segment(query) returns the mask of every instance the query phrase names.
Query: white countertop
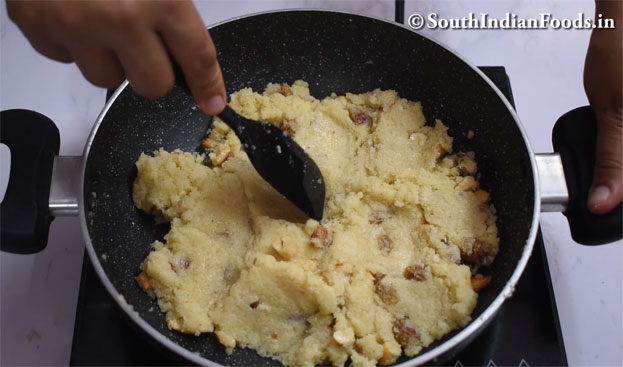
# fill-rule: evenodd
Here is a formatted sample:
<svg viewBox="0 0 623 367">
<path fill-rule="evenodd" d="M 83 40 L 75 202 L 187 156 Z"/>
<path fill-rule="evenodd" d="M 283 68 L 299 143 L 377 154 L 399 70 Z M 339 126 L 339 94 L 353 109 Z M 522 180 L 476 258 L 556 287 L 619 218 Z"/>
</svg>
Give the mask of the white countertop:
<svg viewBox="0 0 623 367">
<path fill-rule="evenodd" d="M 66 365 L 69 361 L 84 244 L 77 218 L 58 218 L 52 223 L 48 247 L 37 255 L 17 255 L 0 253 L 1 306 L 0 365 Z M 510 78 L 518 112 L 536 153 L 551 151 L 551 129 L 557 118 L 568 110 L 587 104 L 582 85 L 583 63 L 590 32 L 586 30 L 547 30 L 528 31 L 506 30 L 422 30 L 460 53 L 476 65 L 504 65 Z M 566 221 L 561 214 L 543 214 L 541 222 L 569 365 L 623 365 L 623 241 L 598 247 L 587 247 L 574 243 L 570 236 Z M 57 63 L 38 55 L 6 15 L 5 3 L 1 5 L 0 21 L 0 109 L 25 108 L 45 114 L 58 124 L 61 136 L 61 155 L 80 155 L 90 129 L 104 103 L 106 92 L 85 82 L 76 66 Z M 592 18 L 593 1 L 432 1 L 407 1 L 405 17 L 415 12 L 425 15 L 434 12 L 444 17 L 464 17 L 470 12 L 485 12 L 498 17 L 509 11 L 525 17 L 534 17 L 543 12 L 561 18 L 575 18 L 581 12 Z M 253 12 L 288 7 L 329 8 L 393 19 L 394 9 L 393 1 L 229 1 L 201 1 L 196 2 L 206 24 Z"/>
</svg>

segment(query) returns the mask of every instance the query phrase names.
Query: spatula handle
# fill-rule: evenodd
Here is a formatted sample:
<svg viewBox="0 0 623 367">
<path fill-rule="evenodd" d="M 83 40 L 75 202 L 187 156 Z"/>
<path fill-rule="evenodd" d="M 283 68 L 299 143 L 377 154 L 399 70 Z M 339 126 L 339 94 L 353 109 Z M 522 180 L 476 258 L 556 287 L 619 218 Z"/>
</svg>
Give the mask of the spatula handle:
<svg viewBox="0 0 623 367">
<path fill-rule="evenodd" d="M 217 116 L 228 125 L 236 134 L 239 138 L 244 132 L 244 128 L 245 122 L 240 115 L 228 106 L 226 105 L 224 110 Z"/>
</svg>

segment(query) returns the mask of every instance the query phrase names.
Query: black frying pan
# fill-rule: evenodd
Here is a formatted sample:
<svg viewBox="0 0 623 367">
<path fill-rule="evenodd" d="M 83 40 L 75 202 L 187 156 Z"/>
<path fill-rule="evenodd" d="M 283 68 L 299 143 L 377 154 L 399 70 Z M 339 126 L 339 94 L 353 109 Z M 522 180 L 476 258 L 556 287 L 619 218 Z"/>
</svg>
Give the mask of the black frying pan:
<svg viewBox="0 0 623 367">
<path fill-rule="evenodd" d="M 470 324 L 435 343 L 413 359 L 399 358 L 399 363 L 417 364 L 450 356 L 471 340 L 510 295 L 531 253 L 541 207 L 541 198 L 536 162 L 525 135 L 509 103 L 485 76 L 455 54 L 431 40 L 398 25 L 366 17 L 333 12 L 313 11 L 290 11 L 260 14 L 223 23 L 210 29 L 229 92 L 248 87 L 260 92 L 269 82 L 292 82 L 299 79 L 308 80 L 312 96 L 323 97 L 331 93 L 366 92 L 376 88 L 395 89 L 402 97 L 422 102 L 427 122 L 442 118 L 454 140 L 454 151 L 475 151 L 482 176 L 480 185 L 490 193 L 498 215 L 500 251 L 489 271 L 493 276 L 492 284 L 481 293 Z M 140 264 L 151 250 L 150 244 L 168 232 L 167 224 L 155 225 L 152 217 L 135 208 L 131 198 L 132 184 L 136 174 L 135 162 L 141 152 L 151 152 L 159 148 L 193 151 L 198 147 L 210 123 L 210 117 L 202 114 L 188 95 L 179 86 L 157 101 L 136 96 L 125 82 L 113 96 L 98 118 L 85 148 L 84 157 L 76 158 L 58 157 L 58 132 L 47 118 L 24 111 L 9 111 L 2 114 L 2 141 L 12 149 L 12 167 L 16 167 L 2 207 L 2 249 L 22 253 L 42 249 L 47 239 L 47 227 L 53 215 L 79 214 L 88 251 L 97 272 L 106 287 L 130 317 L 153 339 L 192 363 L 243 366 L 279 365 L 275 361 L 259 357 L 253 350 L 237 349 L 229 356 L 211 333 L 196 337 L 169 330 L 156 303 L 138 287 L 135 280 Z M 600 233 L 602 238 L 588 238 L 593 242 L 611 241 L 620 235 L 620 227 L 611 228 L 616 219 L 589 217 L 589 234 Z M 78 200 L 62 196 L 65 188 L 71 193 L 71 182 L 78 183 Z M 609 233 L 591 226 L 611 220 Z M 580 203 L 579 194 L 569 185 L 570 201 Z M 584 172 L 581 187 L 587 187 L 591 174 Z M 469 129 L 475 132 L 473 140 L 465 137 Z M 80 177 L 72 181 L 63 171 Z M 564 206 L 565 197 L 556 201 Z"/>
</svg>

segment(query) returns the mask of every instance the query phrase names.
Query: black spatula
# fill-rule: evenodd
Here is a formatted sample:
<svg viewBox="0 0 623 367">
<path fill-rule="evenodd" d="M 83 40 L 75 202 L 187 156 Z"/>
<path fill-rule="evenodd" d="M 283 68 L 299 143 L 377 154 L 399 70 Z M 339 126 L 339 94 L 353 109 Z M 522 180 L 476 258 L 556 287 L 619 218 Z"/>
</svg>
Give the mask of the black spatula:
<svg viewBox="0 0 623 367">
<path fill-rule="evenodd" d="M 236 134 L 256 171 L 280 193 L 310 217 L 320 221 L 323 215 L 325 198 L 325 185 L 321 172 L 316 164 L 303 148 L 276 126 L 267 122 L 250 120 L 241 116 L 228 106 L 218 115 Z"/>
<path fill-rule="evenodd" d="M 228 106 L 218 115 L 236 134 L 256 171 L 272 186 L 287 199 L 293 203 L 308 216 L 319 221 L 323 218 L 325 200 L 325 184 L 320 170 L 316 164 L 303 148 L 276 126 L 264 121 L 254 121 L 241 116 Z M 190 94 L 188 86 L 180 69 L 176 66 L 176 84 Z"/>
</svg>

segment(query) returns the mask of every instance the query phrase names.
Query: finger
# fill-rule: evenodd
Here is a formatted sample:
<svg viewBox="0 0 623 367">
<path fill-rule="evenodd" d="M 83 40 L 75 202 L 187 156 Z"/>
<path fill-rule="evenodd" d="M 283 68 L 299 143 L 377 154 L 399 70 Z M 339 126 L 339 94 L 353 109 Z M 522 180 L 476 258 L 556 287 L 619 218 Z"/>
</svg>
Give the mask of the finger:
<svg viewBox="0 0 623 367">
<path fill-rule="evenodd" d="M 72 62 L 71 54 L 66 48 L 62 46 L 62 42 L 55 42 L 50 34 L 43 30 L 45 24 L 36 15 L 42 11 L 43 5 L 47 4 L 33 2 L 15 1 L 6 1 L 7 14 L 12 21 L 17 24 L 19 28 L 35 50 L 47 57 L 54 60 L 66 63 Z"/>
<path fill-rule="evenodd" d="M 50 42 L 40 42 L 33 38 L 30 42 L 32 46 L 36 51 L 49 58 L 53 60 L 58 61 L 64 63 L 70 63 L 74 60 L 71 54 L 67 49 L 63 47 Z"/>
<path fill-rule="evenodd" d="M 176 2 L 173 10 L 158 27 L 159 31 L 172 55 L 183 71 L 188 85 L 197 103 L 205 113 L 214 115 L 219 113 L 225 108 L 226 96 L 225 87 L 220 67 L 216 57 L 216 49 L 203 23 L 194 6 L 191 2 Z"/>
<path fill-rule="evenodd" d="M 106 49 L 90 49 L 78 48 L 72 56 L 76 63 L 87 80 L 95 85 L 109 89 L 118 87 L 124 79 L 124 74 L 122 66 L 112 50 Z"/>
<path fill-rule="evenodd" d="M 46 37 L 46 35 L 41 33 L 39 29 L 35 29 L 28 25 L 23 25 L 21 29 L 33 48 L 38 52 L 51 59 L 65 63 L 69 63 L 74 61 L 70 52 L 65 47 L 51 39 L 51 37 Z"/>
<path fill-rule="evenodd" d="M 174 76 L 169 56 L 160 38 L 154 29 L 145 27 L 133 31 L 117 43 L 117 53 L 126 75 L 132 87 L 136 93 L 149 98 L 157 98 L 162 96 L 168 92 L 172 87 L 174 83 Z"/>
<path fill-rule="evenodd" d="M 621 115 L 616 113 L 605 116 L 598 116 L 597 142 L 595 171 L 587 205 L 590 211 L 595 214 L 606 214 L 623 201 L 623 123 Z"/>
</svg>

